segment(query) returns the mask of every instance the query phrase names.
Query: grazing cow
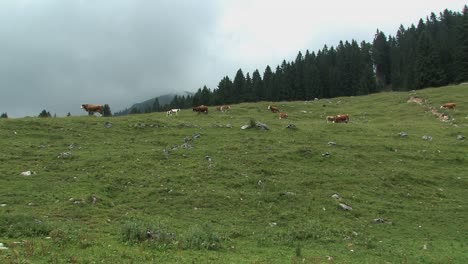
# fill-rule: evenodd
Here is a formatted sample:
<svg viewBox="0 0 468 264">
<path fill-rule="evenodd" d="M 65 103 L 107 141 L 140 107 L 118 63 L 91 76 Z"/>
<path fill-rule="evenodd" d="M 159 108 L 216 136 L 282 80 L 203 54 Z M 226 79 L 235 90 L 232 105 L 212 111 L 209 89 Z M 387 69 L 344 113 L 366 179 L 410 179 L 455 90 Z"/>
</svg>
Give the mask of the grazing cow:
<svg viewBox="0 0 468 264">
<path fill-rule="evenodd" d="M 335 120 L 335 116 L 327 116 L 326 119 L 327 123 L 332 122 L 333 124 Z"/>
<path fill-rule="evenodd" d="M 81 107 L 81 109 L 83 109 L 89 113 L 87 114 L 91 114 L 90 115 L 96 112 L 100 113 L 102 116 L 103 112 L 103 105 L 91 104 L 82 104 Z"/>
<path fill-rule="evenodd" d="M 443 109 L 441 108 L 446 109 L 453 109 L 457 106 L 456 105 L 455 103 L 446 103 L 440 106 L 442 107 L 439 108 Z"/>
<path fill-rule="evenodd" d="M 343 122 L 348 123 L 349 121 L 349 115 L 345 114 L 341 114 L 343 115 L 339 115 L 335 116 L 334 121 L 334 123 L 338 123 Z"/>
<path fill-rule="evenodd" d="M 215 108 L 219 111 L 224 112 L 230 109 L 230 106 L 228 105 L 221 105 L 223 106 L 218 106 Z"/>
<path fill-rule="evenodd" d="M 268 108 L 271 112 L 275 113 L 279 112 L 279 108 L 269 105 Z"/>
<path fill-rule="evenodd" d="M 201 106 L 197 106 L 192 108 L 194 112 L 203 113 L 207 114 L 208 112 L 208 107 L 204 105 L 199 105 Z"/>
<path fill-rule="evenodd" d="M 280 113 L 279 114 L 279 119 L 284 119 L 288 118 L 288 115 L 286 113 L 282 112 Z"/>
<path fill-rule="evenodd" d="M 339 123 L 343 122 L 348 123 L 349 121 L 349 115 L 345 114 L 340 114 L 342 115 L 331 116 L 327 116 L 326 119 L 327 123 L 331 122 L 334 123 Z"/>
<path fill-rule="evenodd" d="M 167 116 L 173 116 L 171 115 L 175 113 L 177 115 L 180 110 L 181 109 L 172 109 L 166 112 L 167 114 Z"/>
</svg>

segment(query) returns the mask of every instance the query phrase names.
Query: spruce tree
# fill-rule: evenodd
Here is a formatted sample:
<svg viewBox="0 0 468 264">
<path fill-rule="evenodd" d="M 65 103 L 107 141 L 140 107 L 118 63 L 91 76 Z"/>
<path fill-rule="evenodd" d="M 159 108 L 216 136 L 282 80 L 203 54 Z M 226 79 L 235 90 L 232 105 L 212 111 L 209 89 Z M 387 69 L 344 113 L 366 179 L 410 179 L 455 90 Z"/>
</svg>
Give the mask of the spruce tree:
<svg viewBox="0 0 468 264">
<path fill-rule="evenodd" d="M 265 94 L 263 82 L 262 80 L 259 72 L 258 69 L 253 72 L 252 80 L 252 84 L 253 100 L 256 101 L 265 100 Z"/>
<path fill-rule="evenodd" d="M 152 112 L 159 112 L 161 107 L 159 101 L 158 97 L 157 99 L 156 97 L 155 99 L 152 106 Z"/>
<path fill-rule="evenodd" d="M 0 117 L 1 118 L 8 118 L 8 116 L 6 112 L 4 113 L 2 113 Z"/>
<path fill-rule="evenodd" d="M 390 51 L 386 36 L 382 31 L 377 30 L 373 43 L 372 51 L 372 55 L 374 63 L 376 70 L 376 74 L 379 86 L 384 87 L 389 84 L 391 79 L 390 72 L 391 67 L 390 62 Z"/>
<path fill-rule="evenodd" d="M 103 108 L 103 116 L 108 117 L 112 116 L 112 114 L 110 108 L 108 104 L 105 104 Z"/>
<path fill-rule="evenodd" d="M 417 51 L 416 68 L 416 88 L 435 87 L 440 86 L 442 78 L 442 74 L 439 67 L 439 58 L 434 46 L 432 39 L 430 36 L 428 31 L 423 31 L 420 36 L 418 43 Z"/>
<path fill-rule="evenodd" d="M 246 85 L 246 80 L 241 68 L 237 72 L 233 82 L 234 89 L 230 92 L 232 92 L 231 95 L 235 103 L 244 102 L 245 100 L 246 93 L 245 89 Z"/>
<path fill-rule="evenodd" d="M 457 81 L 460 82 L 464 82 L 468 81 L 468 6 L 466 5 L 465 4 L 463 11 L 463 18 L 462 23 L 459 29 L 460 43 L 460 49 L 457 64 Z"/>
</svg>

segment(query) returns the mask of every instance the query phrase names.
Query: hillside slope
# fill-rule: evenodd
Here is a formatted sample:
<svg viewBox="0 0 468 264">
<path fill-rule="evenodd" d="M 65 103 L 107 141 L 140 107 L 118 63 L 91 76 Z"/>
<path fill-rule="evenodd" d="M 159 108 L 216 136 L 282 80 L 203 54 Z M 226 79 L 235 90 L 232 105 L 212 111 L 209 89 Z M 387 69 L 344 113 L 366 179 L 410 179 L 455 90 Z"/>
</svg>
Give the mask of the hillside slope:
<svg viewBox="0 0 468 264">
<path fill-rule="evenodd" d="M 268 102 L 233 105 L 231 111 L 222 114 L 211 108 L 207 116 L 183 109 L 177 116 L 167 117 L 162 113 L 157 113 L 110 118 L 84 117 L 7 119 L 0 122 L 0 240 L 8 249 L 0 250 L 0 263 L 96 262 L 137 263 L 169 262 L 174 263 L 380 263 L 386 262 L 421 263 L 468 263 L 466 248 L 468 242 L 467 229 L 468 161 L 467 142 L 460 137 L 468 137 L 468 86 L 452 86 L 443 88 L 304 102 L 281 102 L 274 104 L 288 114 L 290 119 L 282 120 L 267 110 Z M 324 116 L 349 113 L 351 123 L 327 124 Z M 239 129 L 251 120 L 265 123 L 271 130 Z M 442 122 L 428 110 L 431 106 L 449 116 L 450 122 Z M 450 101 L 458 103 L 455 110 L 440 110 L 437 106 Z M 424 98 L 423 105 L 407 102 L 410 97 Z M 341 210 L 340 203 L 353 207 L 350 211 Z M 19 174 L 26 171 L 36 172 L 28 177 Z M 285 128 L 292 123 L 297 129 Z"/>
</svg>

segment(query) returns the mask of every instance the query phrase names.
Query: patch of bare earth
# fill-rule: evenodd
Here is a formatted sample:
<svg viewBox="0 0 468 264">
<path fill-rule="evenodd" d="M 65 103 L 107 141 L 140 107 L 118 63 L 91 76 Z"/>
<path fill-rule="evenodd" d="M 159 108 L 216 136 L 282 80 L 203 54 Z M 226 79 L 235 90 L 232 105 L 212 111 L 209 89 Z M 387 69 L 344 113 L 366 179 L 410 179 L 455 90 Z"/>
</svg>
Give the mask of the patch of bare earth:
<svg viewBox="0 0 468 264">
<path fill-rule="evenodd" d="M 439 112 L 437 109 L 431 106 L 428 106 L 427 108 L 429 112 L 430 112 L 435 116 L 441 121 L 446 122 L 450 121 L 450 117 L 447 114 Z M 415 103 L 421 105 L 425 104 L 426 102 L 426 100 L 424 98 L 411 96 L 408 100 L 407 103 Z"/>
</svg>

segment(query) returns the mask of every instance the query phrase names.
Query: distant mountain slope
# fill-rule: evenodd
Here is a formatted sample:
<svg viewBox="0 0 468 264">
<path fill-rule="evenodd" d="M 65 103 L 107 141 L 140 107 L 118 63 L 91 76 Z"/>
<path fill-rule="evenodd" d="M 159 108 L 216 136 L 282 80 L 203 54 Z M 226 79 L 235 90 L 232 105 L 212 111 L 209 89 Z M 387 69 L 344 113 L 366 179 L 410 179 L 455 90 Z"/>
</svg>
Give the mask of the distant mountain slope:
<svg viewBox="0 0 468 264">
<path fill-rule="evenodd" d="M 152 107 L 154 103 L 155 99 L 158 99 L 161 106 L 163 106 L 170 103 L 176 95 L 179 96 L 192 96 L 194 93 L 186 91 L 182 91 L 184 92 L 172 93 L 171 93 L 163 95 L 146 100 L 142 102 L 133 104 L 132 106 L 123 110 L 115 112 L 114 116 L 115 115 L 126 115 L 130 113 L 133 109 L 137 109 L 141 112 L 145 112 L 145 110 Z"/>
</svg>

